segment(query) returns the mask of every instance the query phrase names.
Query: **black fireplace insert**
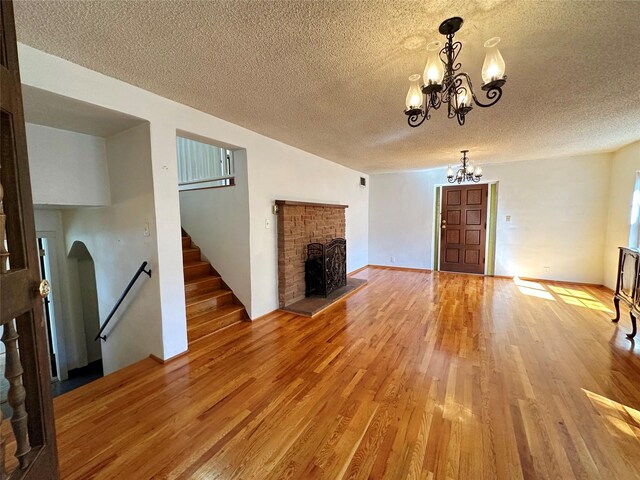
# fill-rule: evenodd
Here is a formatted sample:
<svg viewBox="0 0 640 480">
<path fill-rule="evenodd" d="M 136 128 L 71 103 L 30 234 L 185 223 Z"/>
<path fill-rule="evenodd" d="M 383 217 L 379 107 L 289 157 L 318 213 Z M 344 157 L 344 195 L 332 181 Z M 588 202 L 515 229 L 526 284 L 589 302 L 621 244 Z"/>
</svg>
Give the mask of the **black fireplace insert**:
<svg viewBox="0 0 640 480">
<path fill-rule="evenodd" d="M 305 276 L 306 296 L 317 295 L 326 297 L 332 292 L 341 287 L 346 286 L 347 282 L 346 249 L 346 239 L 342 238 L 336 238 L 325 244 L 319 243 L 312 243 L 307 246 L 307 259 L 305 263 Z"/>
</svg>

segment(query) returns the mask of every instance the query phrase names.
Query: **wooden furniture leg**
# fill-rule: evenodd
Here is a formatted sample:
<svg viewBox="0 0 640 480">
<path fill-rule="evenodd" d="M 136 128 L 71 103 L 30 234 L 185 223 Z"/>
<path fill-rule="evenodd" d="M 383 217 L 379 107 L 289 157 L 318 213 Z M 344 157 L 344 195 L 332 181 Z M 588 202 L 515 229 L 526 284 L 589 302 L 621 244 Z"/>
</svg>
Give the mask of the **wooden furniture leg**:
<svg viewBox="0 0 640 480">
<path fill-rule="evenodd" d="M 634 338 L 637 332 L 637 329 L 636 318 L 633 313 L 630 313 L 631 320 L 632 324 L 632 331 L 631 333 L 627 335 L 627 338 L 632 339 Z"/>
<path fill-rule="evenodd" d="M 619 321 L 620 317 L 620 309 L 619 302 L 620 304 L 620 300 L 616 295 L 613 300 L 615 308 L 616 314 L 615 318 L 611 321 L 616 323 Z"/>
</svg>

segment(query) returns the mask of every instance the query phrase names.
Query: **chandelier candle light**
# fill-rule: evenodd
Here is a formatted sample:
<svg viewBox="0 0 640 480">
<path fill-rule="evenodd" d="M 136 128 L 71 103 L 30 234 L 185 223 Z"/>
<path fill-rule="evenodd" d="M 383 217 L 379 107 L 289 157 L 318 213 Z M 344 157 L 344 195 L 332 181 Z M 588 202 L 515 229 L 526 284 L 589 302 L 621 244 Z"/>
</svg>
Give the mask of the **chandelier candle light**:
<svg viewBox="0 0 640 480">
<path fill-rule="evenodd" d="M 447 178 L 449 183 L 456 183 L 460 184 L 466 181 L 471 181 L 475 183 L 479 182 L 482 176 L 482 169 L 479 165 L 474 168 L 467 156 L 468 150 L 462 150 L 463 156 L 460 160 L 462 165 L 460 166 L 455 174 L 451 166 L 448 167 Z"/>
<path fill-rule="evenodd" d="M 473 88 L 471 80 L 467 73 L 458 71 L 462 64 L 455 62 L 462 48 L 461 42 L 453 42 L 454 35 L 462 26 L 464 20 L 458 16 L 443 21 L 438 31 L 447 38 L 444 47 L 438 40 L 427 45 L 427 62 L 422 77 L 424 82 L 420 85 L 421 74 L 414 74 L 409 77 L 410 86 L 406 99 L 406 108 L 404 112 L 408 117 L 408 124 L 412 127 L 417 127 L 430 117 L 430 109 L 438 110 L 443 103 L 447 103 L 448 118 L 457 118 L 459 125 L 463 125 L 467 114 L 472 110 L 474 104 L 480 107 L 490 107 L 499 101 L 502 95 L 502 88 L 506 81 L 504 60 L 497 47 L 501 38 L 495 37 L 485 42 L 486 54 L 482 70 L 482 90 L 486 92 L 487 104 L 479 101 Z"/>
</svg>

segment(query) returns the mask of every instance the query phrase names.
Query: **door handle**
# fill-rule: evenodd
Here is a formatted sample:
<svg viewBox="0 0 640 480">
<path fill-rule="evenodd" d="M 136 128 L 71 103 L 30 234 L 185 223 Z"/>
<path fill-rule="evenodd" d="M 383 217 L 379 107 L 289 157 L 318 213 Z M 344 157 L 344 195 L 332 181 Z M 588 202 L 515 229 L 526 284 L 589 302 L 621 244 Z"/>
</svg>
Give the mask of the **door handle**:
<svg viewBox="0 0 640 480">
<path fill-rule="evenodd" d="M 41 298 L 46 298 L 49 294 L 51 290 L 49 281 L 45 279 L 43 279 L 40 283 L 37 290 Z"/>
</svg>

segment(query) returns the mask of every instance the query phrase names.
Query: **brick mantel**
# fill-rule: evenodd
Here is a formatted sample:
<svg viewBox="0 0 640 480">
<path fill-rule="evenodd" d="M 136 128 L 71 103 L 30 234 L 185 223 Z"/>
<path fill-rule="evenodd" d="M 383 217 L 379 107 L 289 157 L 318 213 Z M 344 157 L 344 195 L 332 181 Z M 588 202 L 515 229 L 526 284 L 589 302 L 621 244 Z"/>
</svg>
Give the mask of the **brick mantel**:
<svg viewBox="0 0 640 480">
<path fill-rule="evenodd" d="M 304 202 L 300 201 L 284 200 L 276 200 L 275 202 L 277 206 L 282 206 L 286 205 L 291 206 L 303 206 L 318 207 L 337 208 L 341 208 L 343 209 L 348 208 L 348 205 L 334 204 L 320 203 Z"/>
<path fill-rule="evenodd" d="M 278 282 L 279 304 L 282 308 L 303 298 L 305 294 L 305 263 L 307 252 L 307 245 L 314 242 L 325 243 L 335 238 L 346 238 L 346 232 L 345 210 L 348 205 L 307 202 L 287 200 L 275 200 L 278 207 L 277 229 L 278 237 Z"/>
</svg>

